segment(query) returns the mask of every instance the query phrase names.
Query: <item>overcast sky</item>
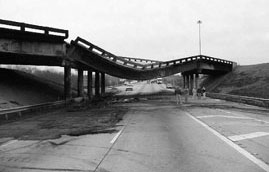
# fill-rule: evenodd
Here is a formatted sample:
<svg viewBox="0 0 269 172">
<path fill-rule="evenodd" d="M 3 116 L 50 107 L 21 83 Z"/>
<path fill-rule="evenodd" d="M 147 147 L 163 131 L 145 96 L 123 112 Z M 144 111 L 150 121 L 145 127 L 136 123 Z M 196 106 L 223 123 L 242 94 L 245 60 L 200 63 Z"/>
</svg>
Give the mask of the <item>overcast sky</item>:
<svg viewBox="0 0 269 172">
<path fill-rule="evenodd" d="M 118 55 L 159 60 L 165 61 L 199 54 L 198 37 L 198 26 L 197 21 L 201 19 L 202 50 L 202 54 L 235 61 L 242 65 L 262 63 L 269 63 L 269 0 L 0 0 L 0 18 L 3 19 L 60 28 L 69 30 L 70 36 L 68 40 L 74 39 L 78 36 L 82 37 L 114 54 Z"/>
</svg>

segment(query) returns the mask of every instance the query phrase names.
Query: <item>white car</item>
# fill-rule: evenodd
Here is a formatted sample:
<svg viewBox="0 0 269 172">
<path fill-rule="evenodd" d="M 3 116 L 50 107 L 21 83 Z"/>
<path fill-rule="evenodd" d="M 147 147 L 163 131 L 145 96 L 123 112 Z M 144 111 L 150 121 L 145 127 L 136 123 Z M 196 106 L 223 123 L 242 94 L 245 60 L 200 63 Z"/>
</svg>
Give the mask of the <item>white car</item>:
<svg viewBox="0 0 269 172">
<path fill-rule="evenodd" d="M 173 89 L 173 86 L 171 84 L 167 84 L 166 87 L 168 89 Z"/>
</svg>

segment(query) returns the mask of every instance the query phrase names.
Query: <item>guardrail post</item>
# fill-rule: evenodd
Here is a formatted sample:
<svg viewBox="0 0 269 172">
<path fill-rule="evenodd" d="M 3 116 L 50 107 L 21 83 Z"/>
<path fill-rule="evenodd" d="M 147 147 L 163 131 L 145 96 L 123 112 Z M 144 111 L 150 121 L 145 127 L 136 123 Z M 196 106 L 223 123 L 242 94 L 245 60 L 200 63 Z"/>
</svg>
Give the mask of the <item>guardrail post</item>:
<svg viewBox="0 0 269 172">
<path fill-rule="evenodd" d="M 69 66 L 65 66 L 64 69 L 64 90 L 65 96 L 64 94 L 65 100 L 72 98 L 71 97 L 71 67 Z"/>
<path fill-rule="evenodd" d="M 5 114 L 5 119 L 8 120 L 8 114 Z"/>
<path fill-rule="evenodd" d="M 83 70 L 82 69 L 78 69 L 78 78 L 77 87 L 78 91 L 77 92 L 77 96 L 79 97 L 83 96 Z"/>
<path fill-rule="evenodd" d="M 95 97 L 99 97 L 100 95 L 100 77 L 99 72 L 96 71 L 95 74 Z"/>
<path fill-rule="evenodd" d="M 105 94 L 105 73 L 101 73 L 101 95 L 104 96 Z"/>
<path fill-rule="evenodd" d="M 88 70 L 88 79 L 87 88 L 87 92 L 89 100 L 91 99 L 93 95 L 92 86 L 92 71 L 90 70 Z"/>
</svg>

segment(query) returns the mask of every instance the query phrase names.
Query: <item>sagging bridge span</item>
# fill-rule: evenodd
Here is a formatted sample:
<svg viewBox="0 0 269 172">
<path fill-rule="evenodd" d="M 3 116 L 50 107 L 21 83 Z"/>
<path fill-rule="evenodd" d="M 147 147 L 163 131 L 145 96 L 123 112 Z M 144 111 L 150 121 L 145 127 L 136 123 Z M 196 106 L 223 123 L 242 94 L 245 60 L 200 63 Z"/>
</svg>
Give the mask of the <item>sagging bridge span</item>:
<svg viewBox="0 0 269 172">
<path fill-rule="evenodd" d="M 107 74 L 121 78 L 140 80 L 145 80 L 172 75 L 178 73 L 182 73 L 184 80 L 184 86 L 191 88 L 197 87 L 197 81 L 199 74 L 218 75 L 224 74 L 232 70 L 236 63 L 226 60 L 202 55 L 198 55 L 164 62 L 152 60 L 118 56 L 111 53 L 79 37 L 69 43 L 65 42 L 65 39 L 68 38 L 68 30 L 59 29 L 5 20 L 0 20 L 0 64 L 31 65 L 54 66 L 64 67 L 64 89 L 66 99 L 71 98 L 71 68 L 78 69 L 78 96 L 82 96 L 83 92 L 83 71 L 88 71 L 88 96 L 92 98 L 93 94 L 92 88 L 93 82 L 92 76 L 95 71 L 95 96 L 99 96 L 105 93 L 105 74 Z"/>
</svg>

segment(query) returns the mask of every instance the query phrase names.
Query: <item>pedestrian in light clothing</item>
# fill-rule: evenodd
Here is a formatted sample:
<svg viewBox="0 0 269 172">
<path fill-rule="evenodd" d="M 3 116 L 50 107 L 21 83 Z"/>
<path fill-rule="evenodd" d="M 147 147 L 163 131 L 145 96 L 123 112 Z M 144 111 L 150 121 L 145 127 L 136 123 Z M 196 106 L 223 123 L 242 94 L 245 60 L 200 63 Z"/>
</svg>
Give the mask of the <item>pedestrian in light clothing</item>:
<svg viewBox="0 0 269 172">
<path fill-rule="evenodd" d="M 182 91 L 180 87 L 176 87 L 178 88 L 175 88 L 175 92 L 176 100 L 177 104 L 182 104 L 181 95 L 182 95 Z"/>
<path fill-rule="evenodd" d="M 196 99 L 197 93 L 197 91 L 194 87 L 192 91 L 193 95 L 193 99 Z"/>
</svg>

